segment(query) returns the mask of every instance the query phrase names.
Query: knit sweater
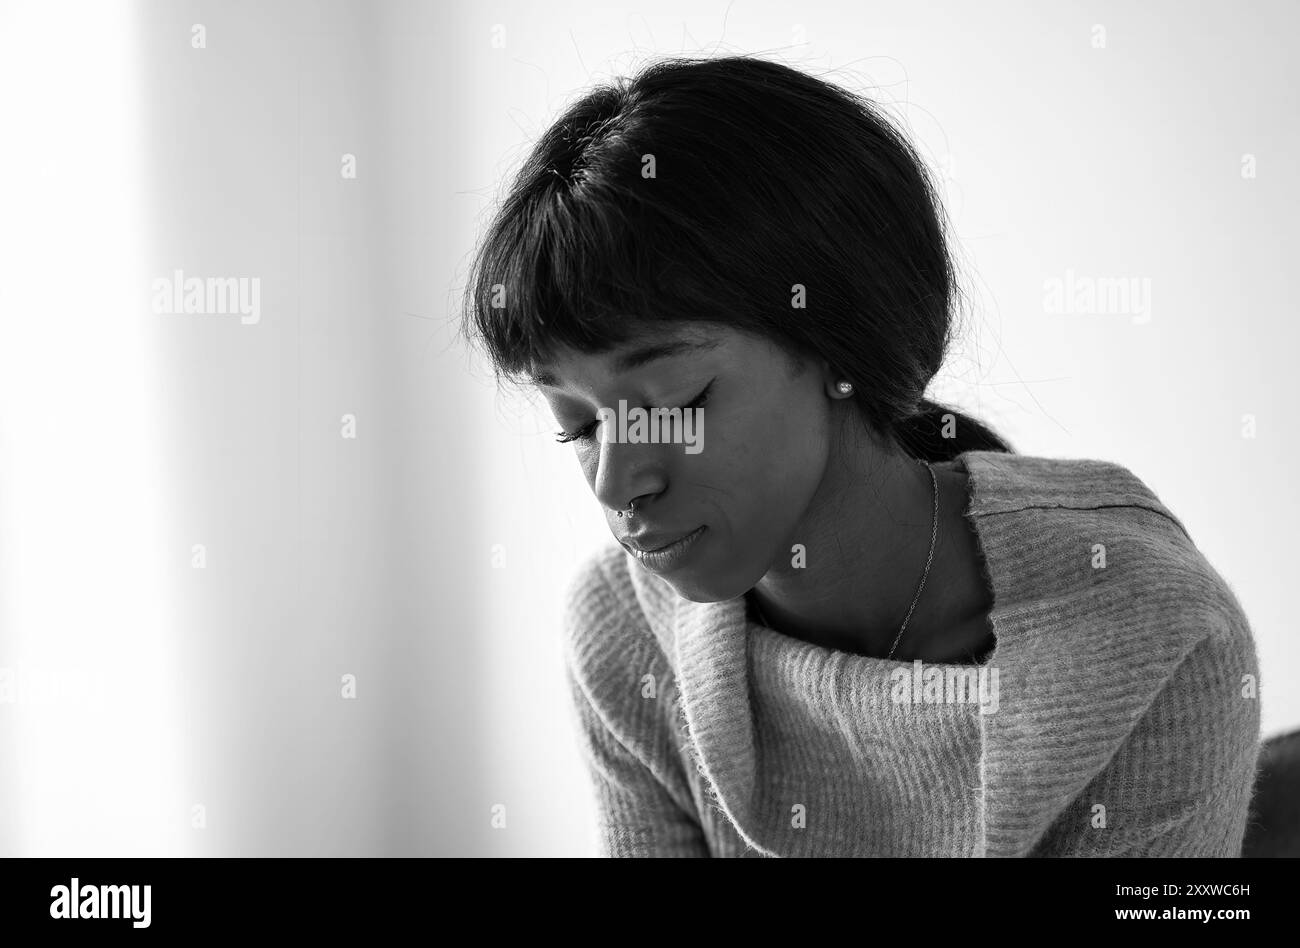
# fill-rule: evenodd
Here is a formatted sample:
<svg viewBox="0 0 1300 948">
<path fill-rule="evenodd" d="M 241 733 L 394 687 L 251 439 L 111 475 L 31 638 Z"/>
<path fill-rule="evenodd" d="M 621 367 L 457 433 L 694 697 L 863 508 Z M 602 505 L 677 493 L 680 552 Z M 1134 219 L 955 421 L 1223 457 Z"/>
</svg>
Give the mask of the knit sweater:
<svg viewBox="0 0 1300 948">
<path fill-rule="evenodd" d="M 597 853 L 612 856 L 1239 856 L 1256 773 L 1260 733 L 1257 656 L 1249 624 L 1233 591 L 1197 549 L 1183 525 L 1136 475 L 1116 463 L 970 451 L 957 459 L 969 476 L 966 516 L 974 528 L 993 598 L 990 620 L 997 644 L 982 665 L 924 665 L 859 655 L 790 638 L 755 621 L 743 597 L 707 604 L 686 600 L 617 545 L 583 558 L 564 597 L 565 671 L 596 806 Z"/>
</svg>

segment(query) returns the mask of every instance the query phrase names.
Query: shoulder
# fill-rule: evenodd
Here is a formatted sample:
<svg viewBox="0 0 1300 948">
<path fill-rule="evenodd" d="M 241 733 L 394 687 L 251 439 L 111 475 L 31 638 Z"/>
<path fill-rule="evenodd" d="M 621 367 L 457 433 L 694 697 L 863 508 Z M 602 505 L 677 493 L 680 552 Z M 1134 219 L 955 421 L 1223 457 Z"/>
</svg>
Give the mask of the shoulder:
<svg viewBox="0 0 1300 948">
<path fill-rule="evenodd" d="M 975 514 L 982 515 L 1004 513 L 1033 508 L 1071 510 L 1129 508 L 1149 511 L 1163 518 L 1181 534 L 1188 535 L 1183 523 L 1162 501 L 1151 487 L 1129 468 L 1117 462 L 1084 458 L 1054 458 L 987 451 L 970 451 L 960 457 L 971 477 Z"/>
<path fill-rule="evenodd" d="M 995 586 L 1001 706 L 985 727 L 999 747 L 991 754 L 993 779 L 1020 791 L 1030 784 L 1048 786 L 1061 797 L 1097 802 L 1098 796 L 1079 796 L 1091 780 L 1100 799 L 1112 798 L 1134 829 L 1133 846 L 1149 828 L 1197 818 L 1207 806 L 1224 820 L 1235 819 L 1251 776 L 1259 729 L 1258 662 L 1249 623 L 1231 587 L 1197 546 L 1183 522 L 1137 473 L 1118 463 L 1087 459 L 1057 459 L 978 452 L 962 455 L 970 476 L 971 509 Z M 1216 783 L 1231 784 L 1231 799 L 1214 798 Z M 1080 813 L 1067 809 L 1061 826 L 1074 826 Z"/>
<path fill-rule="evenodd" d="M 970 515 L 978 520 L 980 533 L 1012 577 L 1018 602 L 1007 605 L 1028 607 L 1045 594 L 1061 602 L 1073 597 L 1103 612 L 1129 611 L 1134 615 L 1189 623 L 1231 638 L 1249 634 L 1240 605 L 1231 588 L 1194 541 L 1185 524 L 1143 479 L 1121 463 L 1091 459 L 1060 459 L 990 452 L 969 452 L 962 457 L 970 476 Z"/>
</svg>

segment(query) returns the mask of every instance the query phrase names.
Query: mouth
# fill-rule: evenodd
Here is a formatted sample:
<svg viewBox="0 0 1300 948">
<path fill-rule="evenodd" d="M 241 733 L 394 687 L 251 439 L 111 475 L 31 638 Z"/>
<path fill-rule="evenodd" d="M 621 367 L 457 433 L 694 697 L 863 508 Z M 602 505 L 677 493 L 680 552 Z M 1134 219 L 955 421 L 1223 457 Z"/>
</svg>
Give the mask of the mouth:
<svg viewBox="0 0 1300 948">
<path fill-rule="evenodd" d="M 639 542 L 634 546 L 632 540 L 624 541 L 624 546 L 648 569 L 658 572 L 666 570 L 676 565 L 682 558 L 696 543 L 707 527 L 701 526 L 677 539 L 650 549 L 642 549 Z"/>
</svg>

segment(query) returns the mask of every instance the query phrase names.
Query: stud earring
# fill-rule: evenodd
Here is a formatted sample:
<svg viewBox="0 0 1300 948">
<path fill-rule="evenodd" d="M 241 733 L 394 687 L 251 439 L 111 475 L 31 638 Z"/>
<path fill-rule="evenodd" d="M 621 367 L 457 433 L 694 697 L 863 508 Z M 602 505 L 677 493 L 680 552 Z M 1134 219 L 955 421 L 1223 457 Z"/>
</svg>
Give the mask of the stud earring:
<svg viewBox="0 0 1300 948">
<path fill-rule="evenodd" d="M 851 394 L 853 390 L 852 383 L 847 380 L 842 380 L 837 383 L 837 390 L 840 394 L 845 395 Z"/>
</svg>

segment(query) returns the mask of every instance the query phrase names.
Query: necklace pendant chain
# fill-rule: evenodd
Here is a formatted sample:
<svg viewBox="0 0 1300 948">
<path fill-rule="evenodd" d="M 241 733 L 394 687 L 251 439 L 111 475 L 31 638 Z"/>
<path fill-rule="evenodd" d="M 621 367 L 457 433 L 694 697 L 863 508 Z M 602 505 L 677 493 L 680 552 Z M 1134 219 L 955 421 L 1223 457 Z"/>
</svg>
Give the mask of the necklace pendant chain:
<svg viewBox="0 0 1300 948">
<path fill-rule="evenodd" d="M 894 641 L 887 655 L 887 660 L 891 660 L 904 633 L 926 583 L 931 566 L 937 537 L 938 513 L 938 491 L 937 478 L 931 464 L 923 459 L 918 459 L 919 463 L 924 464 L 932 479 L 933 497 L 932 530 L 928 555 L 923 574 L 910 606 Z M 764 614 L 761 607 L 755 598 L 755 607 L 763 624 L 772 627 Z"/>
<path fill-rule="evenodd" d="M 930 474 L 933 487 L 933 500 L 932 533 L 926 564 L 918 588 L 893 644 L 886 658 L 891 660 L 900 641 L 923 590 L 930 570 L 937 536 L 938 512 L 938 494 L 937 477 L 934 472 L 933 467 L 928 461 L 922 460 Z"/>
</svg>

